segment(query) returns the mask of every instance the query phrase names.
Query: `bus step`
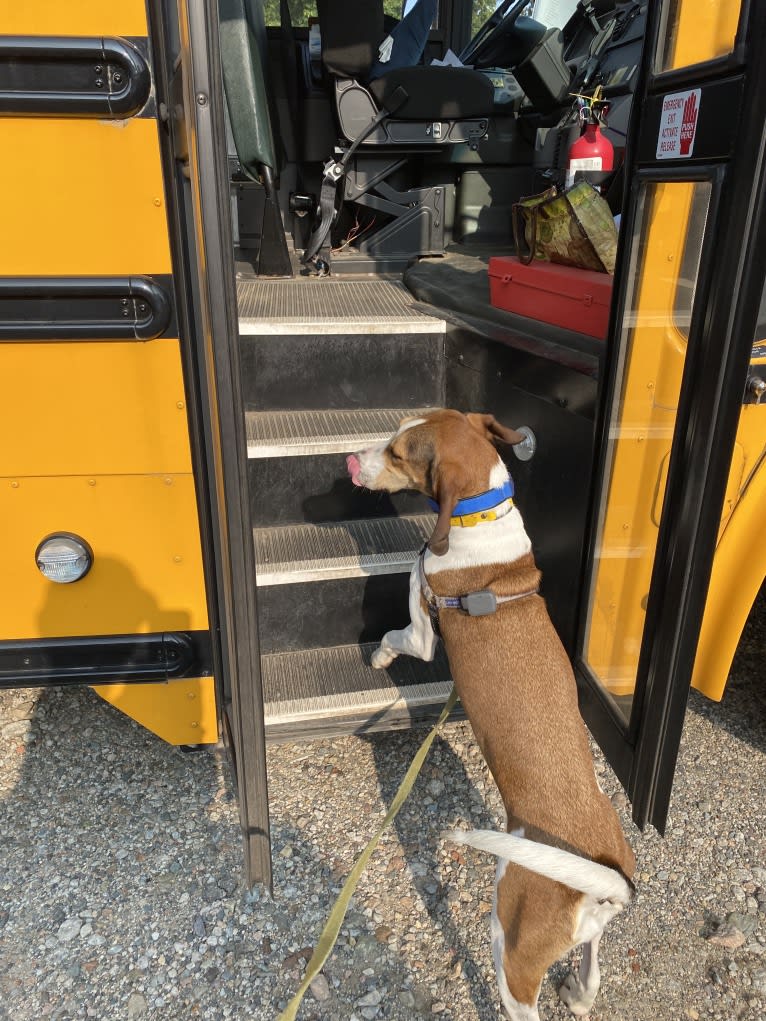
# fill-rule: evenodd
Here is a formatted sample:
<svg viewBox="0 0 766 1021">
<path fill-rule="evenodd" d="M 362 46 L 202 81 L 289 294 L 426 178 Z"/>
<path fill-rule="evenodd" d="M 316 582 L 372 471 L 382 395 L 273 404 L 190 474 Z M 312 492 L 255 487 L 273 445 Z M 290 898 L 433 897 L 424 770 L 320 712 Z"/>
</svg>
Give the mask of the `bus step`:
<svg viewBox="0 0 766 1021">
<path fill-rule="evenodd" d="M 247 412 L 246 417 L 248 458 L 269 458 L 354 452 L 372 444 L 387 441 L 398 428 L 401 419 L 418 415 L 429 409 L 410 409 L 397 408 L 324 411 Z"/>
<path fill-rule="evenodd" d="M 448 662 L 440 646 L 433 664 L 401 655 L 387 670 L 375 670 L 368 664 L 376 643 L 272 654 L 262 657 L 266 737 L 271 741 L 350 733 L 362 733 L 408 727 L 433 720 L 439 713 L 451 689 Z"/>
<path fill-rule="evenodd" d="M 352 486 L 346 467 L 346 454 L 375 443 L 386 442 L 397 429 L 403 417 L 423 414 L 424 408 L 406 409 L 397 407 L 377 410 L 333 411 L 261 412 L 247 414 L 248 474 L 252 524 L 257 527 L 308 522 L 314 523 L 423 513 L 428 509 L 425 498 L 413 492 L 386 494 Z"/>
<path fill-rule="evenodd" d="M 317 525 L 309 524 L 254 529 L 258 586 L 284 585 L 333 579 L 366 577 L 371 575 L 409 572 L 416 556 L 433 529 L 435 516 L 429 513 L 402 517 L 358 520 Z"/>
<path fill-rule="evenodd" d="M 445 332 L 444 320 L 427 315 L 413 307 L 415 298 L 400 281 L 386 280 L 351 281 L 334 279 L 313 281 L 308 279 L 271 281 L 263 280 L 240 280 L 236 283 L 240 335 L 299 334 L 304 333 L 313 336 L 323 333 L 340 334 L 381 332 L 414 333 Z"/>
</svg>

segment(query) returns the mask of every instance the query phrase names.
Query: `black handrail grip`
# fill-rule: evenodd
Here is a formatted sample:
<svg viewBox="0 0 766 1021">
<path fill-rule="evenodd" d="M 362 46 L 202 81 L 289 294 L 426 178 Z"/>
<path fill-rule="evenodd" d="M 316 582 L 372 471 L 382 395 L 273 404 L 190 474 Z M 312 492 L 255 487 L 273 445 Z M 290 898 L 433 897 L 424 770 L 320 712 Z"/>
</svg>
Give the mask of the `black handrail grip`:
<svg viewBox="0 0 766 1021">
<path fill-rule="evenodd" d="M 146 276 L 131 277 L 0 277 L 0 341 L 88 339 L 104 340 L 117 339 L 151 340 L 163 335 L 171 320 L 172 307 L 167 288 L 154 279 Z"/>
<path fill-rule="evenodd" d="M 125 39 L 113 37 L 0 36 L 0 113 L 20 115 L 89 116 L 104 118 L 126 118 L 144 109 L 151 94 L 152 78 L 147 61 L 137 47 Z M 51 65 L 61 72 L 60 88 L 51 88 Z M 40 87 L 35 87 L 34 78 L 40 79 Z"/>
</svg>

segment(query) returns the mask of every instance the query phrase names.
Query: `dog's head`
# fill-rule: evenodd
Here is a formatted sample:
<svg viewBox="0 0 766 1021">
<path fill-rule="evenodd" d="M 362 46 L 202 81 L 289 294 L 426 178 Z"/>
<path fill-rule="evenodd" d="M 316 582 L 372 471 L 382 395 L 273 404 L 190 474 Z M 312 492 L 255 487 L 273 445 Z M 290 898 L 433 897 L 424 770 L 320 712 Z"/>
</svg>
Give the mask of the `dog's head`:
<svg viewBox="0 0 766 1021">
<path fill-rule="evenodd" d="M 491 474 L 500 462 L 493 443 L 517 444 L 525 440 L 524 434 L 503 426 L 490 414 L 464 414 L 451 410 L 440 410 L 417 417 L 404 418 L 394 436 L 387 442 L 350 455 L 347 459 L 348 470 L 355 485 L 392 492 L 413 488 L 435 500 L 439 506 L 437 522 L 428 544 L 433 554 L 442 555 L 448 551 L 450 522 L 454 508 L 460 500 L 485 492 L 492 487 Z"/>
</svg>

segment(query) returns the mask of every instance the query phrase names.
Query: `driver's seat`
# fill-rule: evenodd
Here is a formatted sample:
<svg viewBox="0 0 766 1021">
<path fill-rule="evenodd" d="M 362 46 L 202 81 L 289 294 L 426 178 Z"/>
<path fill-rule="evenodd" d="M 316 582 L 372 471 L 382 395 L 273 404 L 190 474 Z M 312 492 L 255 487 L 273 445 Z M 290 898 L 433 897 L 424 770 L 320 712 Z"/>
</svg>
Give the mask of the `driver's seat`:
<svg viewBox="0 0 766 1021">
<path fill-rule="evenodd" d="M 323 274 L 330 266 L 330 230 L 335 219 L 338 190 L 343 200 L 365 207 L 383 223 L 368 232 L 356 248 L 361 255 L 374 259 L 379 269 L 397 269 L 419 256 L 442 254 L 448 210 L 446 180 L 419 187 L 394 187 L 391 182 L 408 179 L 401 172 L 413 156 L 438 155 L 438 149 L 461 143 L 475 149 L 487 133 L 495 99 L 492 81 L 482 73 L 463 67 L 421 66 L 397 68 L 368 83 L 369 73 L 385 35 L 383 0 L 318 0 L 323 65 L 331 80 L 341 138 L 336 153 L 341 154 L 325 166 L 318 222 L 304 252 L 304 260 Z"/>
<path fill-rule="evenodd" d="M 333 80 L 340 128 L 346 140 L 353 143 L 381 110 L 390 113 L 364 140 L 365 144 L 397 144 L 434 145 L 480 138 L 486 131 L 487 119 L 493 110 L 494 90 L 490 79 L 480 72 L 465 67 L 419 66 L 397 68 L 368 83 L 368 77 L 379 47 L 385 36 L 383 0 L 355 0 L 351 8 L 347 0 L 318 0 L 323 65 Z"/>
</svg>

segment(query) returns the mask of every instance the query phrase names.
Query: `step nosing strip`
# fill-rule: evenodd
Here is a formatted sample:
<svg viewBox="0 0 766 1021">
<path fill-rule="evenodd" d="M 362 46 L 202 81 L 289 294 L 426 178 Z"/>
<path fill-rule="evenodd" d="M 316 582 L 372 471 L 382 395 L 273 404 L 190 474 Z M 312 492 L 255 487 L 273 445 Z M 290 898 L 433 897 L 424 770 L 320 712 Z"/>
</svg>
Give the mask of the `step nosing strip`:
<svg viewBox="0 0 766 1021">
<path fill-rule="evenodd" d="M 242 338 L 281 336 L 318 336 L 387 335 L 409 335 L 440 336 L 446 333 L 446 322 L 434 319 L 430 322 L 403 320 L 337 320 L 285 321 L 275 323 L 248 317 L 239 317 L 238 334 Z"/>
<path fill-rule="evenodd" d="M 362 444 L 385 442 L 390 438 L 391 432 L 383 433 L 358 434 L 344 438 L 329 440 L 317 439 L 310 437 L 303 440 L 297 439 L 293 442 L 280 441 L 272 443 L 265 442 L 249 443 L 247 449 L 249 459 L 262 459 L 278 457 L 292 457 L 315 454 L 350 453 L 359 449 Z"/>
<path fill-rule="evenodd" d="M 330 411 L 304 411 L 250 412 L 246 414 L 247 453 L 250 458 L 286 457 L 327 453 L 349 453 L 366 444 L 387 442 L 403 418 L 423 415 L 436 408 L 383 408 Z"/>
<path fill-rule="evenodd" d="M 351 578 L 408 573 L 419 552 L 414 550 L 410 553 L 403 553 L 401 558 L 377 562 L 363 562 L 343 563 L 340 559 L 323 561 L 320 566 L 308 567 L 288 563 L 269 565 L 262 570 L 256 569 L 256 583 L 258 587 L 265 587 Z"/>
</svg>

